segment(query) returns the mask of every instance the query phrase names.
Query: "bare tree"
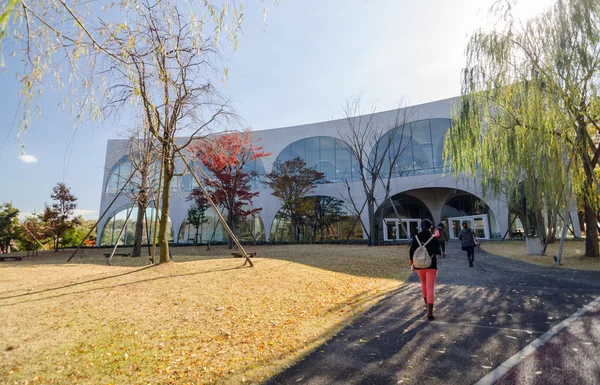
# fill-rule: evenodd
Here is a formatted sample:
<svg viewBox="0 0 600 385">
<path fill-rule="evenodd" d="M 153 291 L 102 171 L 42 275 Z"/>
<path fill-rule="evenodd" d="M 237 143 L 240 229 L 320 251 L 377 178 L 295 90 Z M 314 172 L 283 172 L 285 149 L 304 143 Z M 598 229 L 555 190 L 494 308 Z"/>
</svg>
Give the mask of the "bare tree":
<svg viewBox="0 0 600 385">
<path fill-rule="evenodd" d="M 358 166 L 358 171 L 365 198 L 363 203 L 352 196 L 349 180 L 345 181 L 348 194 L 346 198 L 350 203 L 354 212 L 359 218 L 365 207 L 367 207 L 369 223 L 365 224 L 361 222 L 371 245 L 379 244 L 378 229 L 375 213 L 377 203 L 375 194 L 378 181 L 383 183 L 385 192 L 389 192 L 391 178 L 406 173 L 396 162 L 410 145 L 410 140 L 406 140 L 404 133 L 411 114 L 408 108 L 399 108 L 388 120 L 380 121 L 382 117 L 376 117 L 374 108 L 370 113 L 364 114 L 361 97 L 359 96 L 347 101 L 343 111 L 346 127 L 340 130 L 338 134 L 347 144 Z"/>
<path fill-rule="evenodd" d="M 146 211 L 150 204 L 158 184 L 159 174 L 159 154 L 156 150 L 156 140 L 150 136 L 146 129 L 141 129 L 132 133 L 128 143 L 129 160 L 131 164 L 131 171 L 134 175 L 130 182 L 130 186 L 124 190 L 125 194 L 134 202 L 138 209 L 135 223 L 135 232 L 133 248 L 131 255 L 133 257 L 137 257 L 141 256 L 141 247 L 144 234 L 144 222 L 149 221 L 146 217 Z M 147 241 L 151 242 L 147 234 Z"/>
<path fill-rule="evenodd" d="M 171 184 L 175 171 L 175 160 L 193 140 L 206 136 L 212 128 L 234 117 L 228 107 L 228 103 L 211 82 L 220 72 L 221 59 L 214 39 L 205 39 L 198 32 L 200 25 L 192 20 L 187 20 L 174 4 L 167 1 L 154 4 L 146 1 L 139 4 L 134 21 L 130 24 L 104 28 L 113 35 L 105 49 L 120 57 L 121 61 L 111 61 L 108 70 L 115 74 L 110 86 L 112 98 L 109 106 L 119 109 L 126 103 L 133 103 L 138 106 L 150 134 L 157 142 L 162 169 L 160 222 L 157 236 L 160 249 L 160 263 L 169 262 L 169 238 L 167 233 L 169 216 Z M 179 143 L 174 139 L 179 135 L 190 138 Z"/>
</svg>

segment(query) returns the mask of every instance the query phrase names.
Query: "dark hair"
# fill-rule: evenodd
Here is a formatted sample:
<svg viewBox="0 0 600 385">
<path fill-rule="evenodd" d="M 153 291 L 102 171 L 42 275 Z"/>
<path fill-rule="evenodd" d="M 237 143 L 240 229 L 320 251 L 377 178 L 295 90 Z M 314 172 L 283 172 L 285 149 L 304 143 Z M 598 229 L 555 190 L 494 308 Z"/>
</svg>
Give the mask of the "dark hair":
<svg viewBox="0 0 600 385">
<path fill-rule="evenodd" d="M 464 227 L 468 227 L 468 222 L 467 221 L 463 221 L 462 224 Z"/>
<path fill-rule="evenodd" d="M 431 221 L 427 219 L 423 219 L 420 224 L 420 227 L 423 229 L 430 229 L 432 227 L 432 223 Z"/>
<path fill-rule="evenodd" d="M 445 228 L 445 226 L 443 222 L 440 222 L 438 225 L 438 227 Z"/>
</svg>

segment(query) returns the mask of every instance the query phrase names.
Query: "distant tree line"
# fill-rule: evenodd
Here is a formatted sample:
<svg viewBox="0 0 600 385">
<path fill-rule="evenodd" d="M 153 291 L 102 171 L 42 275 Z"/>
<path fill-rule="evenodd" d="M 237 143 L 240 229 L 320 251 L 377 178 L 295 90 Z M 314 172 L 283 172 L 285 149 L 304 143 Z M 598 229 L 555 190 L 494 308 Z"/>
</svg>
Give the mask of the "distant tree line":
<svg viewBox="0 0 600 385">
<path fill-rule="evenodd" d="M 80 245 L 96 221 L 92 220 L 86 220 L 81 216 L 75 216 L 74 212 L 77 206 L 77 198 L 64 183 L 58 183 L 53 189 L 51 196 L 53 203 L 45 205 L 44 210 L 39 213 L 33 212 L 21 221 L 19 219 L 20 210 L 10 202 L 0 205 L 0 253 L 10 253 L 16 251 L 24 251 L 36 253 L 43 248 L 57 251 L 61 248 Z M 92 233 L 83 243 L 88 246 L 95 246 L 95 234 Z"/>
</svg>

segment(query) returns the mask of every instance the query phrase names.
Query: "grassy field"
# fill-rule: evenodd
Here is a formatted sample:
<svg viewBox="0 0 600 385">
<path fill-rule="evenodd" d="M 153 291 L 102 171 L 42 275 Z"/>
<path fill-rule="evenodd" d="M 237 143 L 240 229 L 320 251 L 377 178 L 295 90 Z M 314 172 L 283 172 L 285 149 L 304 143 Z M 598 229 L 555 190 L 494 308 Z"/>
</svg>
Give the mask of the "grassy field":
<svg viewBox="0 0 600 385">
<path fill-rule="evenodd" d="M 548 245 L 546 256 L 527 255 L 527 250 L 525 241 L 509 241 L 505 242 L 483 242 L 481 245 L 482 249 L 490 253 L 525 262 L 543 266 L 555 266 L 555 262 L 553 256 L 557 255 L 559 244 L 558 242 Z M 600 270 L 600 259 L 584 257 L 585 244 L 584 241 L 575 241 L 571 240 L 565 242 L 561 262 L 560 268 L 583 270 Z"/>
<path fill-rule="evenodd" d="M 223 247 L 203 248 L 173 248 L 173 263 L 149 267 L 147 258 L 114 257 L 112 266 L 107 266 L 101 250 L 87 250 L 67 265 L 68 252 L 49 252 L 21 261 L 0 263 L 0 347 L 2 354 L 0 365 L 0 382 L 4 384 L 139 384 L 259 383 L 285 368 L 333 335 L 358 315 L 399 285 L 407 276 L 407 249 L 401 246 L 370 248 L 365 246 L 303 245 L 299 246 L 255 246 L 247 249 L 258 253 L 254 268 L 242 267 L 243 260 L 231 258 L 230 251 Z"/>
</svg>

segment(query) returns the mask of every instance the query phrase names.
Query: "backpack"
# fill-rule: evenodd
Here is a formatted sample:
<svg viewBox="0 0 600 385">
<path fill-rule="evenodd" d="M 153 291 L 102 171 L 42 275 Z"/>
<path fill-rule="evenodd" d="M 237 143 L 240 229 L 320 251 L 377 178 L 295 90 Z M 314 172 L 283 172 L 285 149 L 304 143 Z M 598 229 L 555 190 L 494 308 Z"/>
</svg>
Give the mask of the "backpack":
<svg viewBox="0 0 600 385">
<path fill-rule="evenodd" d="M 422 245 L 417 235 L 415 238 L 419 246 L 415 251 L 413 255 L 413 266 L 420 269 L 427 268 L 431 267 L 432 259 L 427 250 L 426 245 L 435 237 L 432 235 L 427 242 Z"/>
</svg>

